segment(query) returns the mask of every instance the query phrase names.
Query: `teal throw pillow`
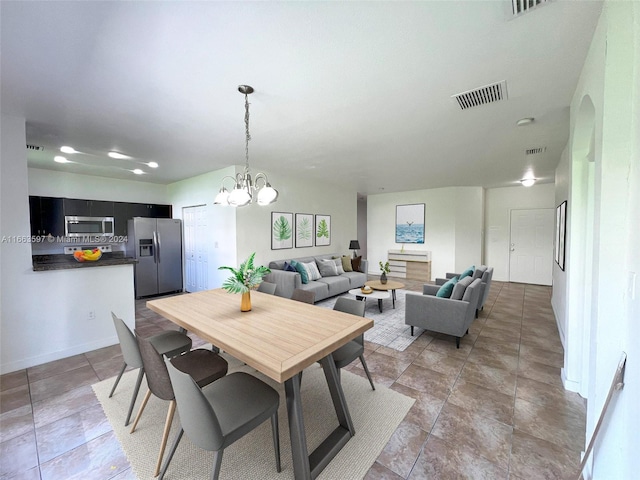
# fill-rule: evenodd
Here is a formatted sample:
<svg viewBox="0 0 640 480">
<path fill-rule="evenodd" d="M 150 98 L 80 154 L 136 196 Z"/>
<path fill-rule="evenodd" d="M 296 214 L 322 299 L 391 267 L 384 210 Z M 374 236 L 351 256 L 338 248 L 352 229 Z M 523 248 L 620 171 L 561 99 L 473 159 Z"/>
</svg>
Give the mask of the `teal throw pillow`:
<svg viewBox="0 0 640 480">
<path fill-rule="evenodd" d="M 307 284 L 309 280 L 308 274 L 306 269 L 304 265 L 294 260 L 291 261 L 291 266 L 293 266 L 300 275 L 301 276 L 301 280 L 303 284 Z"/>
<path fill-rule="evenodd" d="M 475 266 L 473 265 L 466 270 L 460 275 L 459 279 L 462 279 L 466 277 L 467 276 L 472 276 L 475 270 Z"/>
<path fill-rule="evenodd" d="M 454 277 L 450 279 L 442 285 L 439 289 L 436 294 L 437 297 L 446 298 L 450 298 L 453 291 L 455 285 L 459 280 L 458 276 L 454 276 Z"/>
</svg>

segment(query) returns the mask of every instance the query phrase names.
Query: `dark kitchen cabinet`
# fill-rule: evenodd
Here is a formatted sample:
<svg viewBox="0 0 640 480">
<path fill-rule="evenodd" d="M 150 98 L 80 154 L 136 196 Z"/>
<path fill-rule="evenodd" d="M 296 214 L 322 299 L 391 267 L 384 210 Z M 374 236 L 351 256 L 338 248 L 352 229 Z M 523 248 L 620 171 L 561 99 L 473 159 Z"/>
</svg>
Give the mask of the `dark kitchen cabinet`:
<svg viewBox="0 0 640 480">
<path fill-rule="evenodd" d="M 64 221 L 63 198 L 31 196 L 29 198 L 30 215 L 31 235 L 38 236 L 48 236 L 46 235 L 60 236 L 64 236 Z"/>
<path fill-rule="evenodd" d="M 69 216 L 100 217 L 114 217 L 114 202 L 93 200 L 77 199 L 70 199 L 64 198 L 64 215 Z"/>
<path fill-rule="evenodd" d="M 116 236 L 123 236 L 127 235 L 127 224 L 129 219 L 136 217 L 165 218 L 172 218 L 172 205 L 119 202 L 114 202 L 114 219 L 115 223 L 114 230 Z"/>
</svg>

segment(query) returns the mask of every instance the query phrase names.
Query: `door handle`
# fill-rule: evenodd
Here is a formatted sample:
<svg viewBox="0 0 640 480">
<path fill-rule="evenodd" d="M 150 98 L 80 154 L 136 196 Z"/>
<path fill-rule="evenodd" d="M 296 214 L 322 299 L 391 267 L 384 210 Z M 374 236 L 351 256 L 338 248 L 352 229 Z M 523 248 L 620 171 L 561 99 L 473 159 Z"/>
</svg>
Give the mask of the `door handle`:
<svg viewBox="0 0 640 480">
<path fill-rule="evenodd" d="M 160 235 L 161 234 L 157 233 L 157 260 L 159 264 L 161 261 L 161 240 Z"/>
<path fill-rule="evenodd" d="M 155 231 L 153 233 L 153 249 L 154 249 L 153 253 L 154 263 L 158 263 L 158 246 L 157 235 Z"/>
</svg>

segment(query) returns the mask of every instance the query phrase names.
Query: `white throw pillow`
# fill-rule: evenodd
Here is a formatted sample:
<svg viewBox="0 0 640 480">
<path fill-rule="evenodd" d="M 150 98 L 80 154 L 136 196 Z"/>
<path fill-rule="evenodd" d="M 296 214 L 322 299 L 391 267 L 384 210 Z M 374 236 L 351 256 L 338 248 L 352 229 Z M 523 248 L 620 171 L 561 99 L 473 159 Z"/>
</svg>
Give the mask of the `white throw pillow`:
<svg viewBox="0 0 640 480">
<path fill-rule="evenodd" d="M 322 277 L 315 262 L 311 262 L 307 263 L 303 263 L 308 274 L 309 280 L 310 281 L 319 280 L 317 279 L 323 278 Z"/>
</svg>

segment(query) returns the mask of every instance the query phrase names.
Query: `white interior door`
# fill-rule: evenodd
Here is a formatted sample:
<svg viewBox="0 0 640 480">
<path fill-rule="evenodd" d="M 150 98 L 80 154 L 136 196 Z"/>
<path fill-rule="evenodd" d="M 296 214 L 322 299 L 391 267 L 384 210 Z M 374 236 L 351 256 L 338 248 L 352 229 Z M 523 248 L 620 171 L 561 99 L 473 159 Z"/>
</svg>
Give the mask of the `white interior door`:
<svg viewBox="0 0 640 480">
<path fill-rule="evenodd" d="M 187 292 L 195 292 L 208 289 L 208 252 L 205 237 L 207 223 L 206 218 L 206 206 L 183 207 L 183 221 L 185 264 L 185 288 Z"/>
<path fill-rule="evenodd" d="M 554 225 L 555 214 L 553 209 L 534 209 L 530 210 L 511 210 L 510 261 L 509 279 L 513 282 L 546 285 L 552 285 L 553 247 Z"/>
</svg>

